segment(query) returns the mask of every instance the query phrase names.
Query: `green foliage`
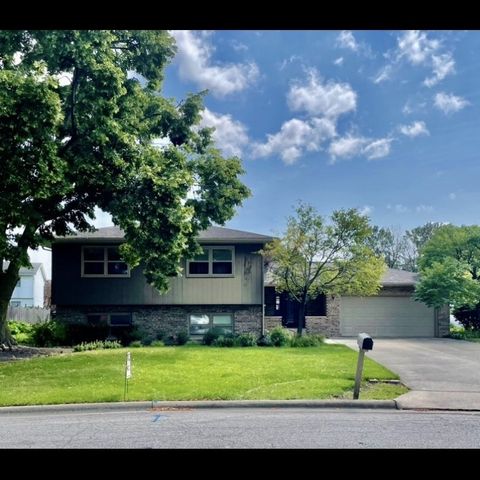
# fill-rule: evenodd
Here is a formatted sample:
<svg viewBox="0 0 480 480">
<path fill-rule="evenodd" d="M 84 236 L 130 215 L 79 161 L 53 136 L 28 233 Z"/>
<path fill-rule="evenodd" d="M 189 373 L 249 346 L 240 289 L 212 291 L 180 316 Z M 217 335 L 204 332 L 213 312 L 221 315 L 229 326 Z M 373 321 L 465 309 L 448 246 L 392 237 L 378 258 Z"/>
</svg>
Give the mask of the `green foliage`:
<svg viewBox="0 0 480 480">
<path fill-rule="evenodd" d="M 257 346 L 262 347 L 269 347 L 273 346 L 273 344 L 269 333 L 267 331 L 267 333 L 259 337 L 259 338 L 257 341 Z"/>
<path fill-rule="evenodd" d="M 455 310 L 466 306 L 472 308 L 480 302 L 480 226 L 465 226 L 459 227 L 451 225 L 446 225 L 437 229 L 433 236 L 423 248 L 421 257 L 419 261 L 421 279 L 416 289 L 416 298 L 433 307 L 439 307 L 446 304 L 452 305 Z"/>
<path fill-rule="evenodd" d="M 123 348 L 119 341 L 95 341 L 93 342 L 83 342 L 80 344 L 74 346 L 73 349 L 74 352 L 81 352 L 93 350 L 112 349 Z"/>
<path fill-rule="evenodd" d="M 314 347 L 319 346 L 323 344 L 325 339 L 324 336 L 320 335 L 312 334 L 300 336 L 297 335 L 293 336 L 290 341 L 290 347 Z"/>
<path fill-rule="evenodd" d="M 181 259 L 197 252 L 199 247 L 195 239 L 199 231 L 213 223 L 224 224 L 250 192 L 239 179 L 244 172 L 239 158 L 223 158 L 212 142 L 212 129 L 199 128 L 205 92 L 190 95 L 178 104 L 175 99 L 164 99 L 160 93 L 165 69 L 175 54 L 174 40 L 168 32 L 156 30 L 43 30 L 20 31 L 2 30 L 0 34 L 0 252 L 0 259 L 11 261 L 7 272 L 0 271 L 0 326 L 5 325 L 6 306 L 17 280 L 19 267 L 30 264 L 26 250 L 50 243 L 55 235 L 65 235 L 74 231 L 92 231 L 95 206 L 110 213 L 115 224 L 124 229 L 126 241 L 121 250 L 122 257 L 132 268 L 142 263 L 147 280 L 162 292 L 168 288 L 168 278 L 181 272 Z M 155 146 L 154 140 L 160 138 L 170 140 L 166 147 Z M 0 343 L 4 341 L 4 328 L 0 328 Z M 197 193 L 192 199 L 189 193 L 193 188 Z"/>
<path fill-rule="evenodd" d="M 232 347 L 237 346 L 235 335 L 231 334 L 226 334 L 228 335 L 222 335 L 220 336 L 211 343 L 211 346 L 218 347 Z"/>
<path fill-rule="evenodd" d="M 376 256 L 383 257 L 387 266 L 390 268 L 398 269 L 403 268 L 408 248 L 408 239 L 392 228 L 373 226 L 371 235 L 367 239 L 367 244 L 375 254 Z"/>
<path fill-rule="evenodd" d="M 206 333 L 203 335 L 202 342 L 205 345 L 210 345 L 217 339 L 224 334 L 224 330 L 221 328 L 217 327 L 213 327 L 213 328 L 208 329 Z"/>
<path fill-rule="evenodd" d="M 9 321 L 8 324 L 11 334 L 14 340 L 17 344 L 24 345 L 34 345 L 33 334 L 33 324 L 25 322 L 13 321 Z"/>
<path fill-rule="evenodd" d="M 468 307 L 460 307 L 452 311 L 457 321 L 462 324 L 462 327 L 465 331 L 470 332 L 476 331 L 480 332 L 480 305 L 476 305 L 476 306 L 472 308 Z"/>
<path fill-rule="evenodd" d="M 270 340 L 273 346 L 279 347 L 289 345 L 293 335 L 290 331 L 282 327 L 275 327 L 269 332 Z"/>
<path fill-rule="evenodd" d="M 241 347 L 247 347 L 256 346 L 257 344 L 258 337 L 256 334 L 252 333 L 243 333 L 236 336 L 236 344 Z"/>
<path fill-rule="evenodd" d="M 188 342 L 189 338 L 189 334 L 186 330 L 182 330 L 172 335 L 167 336 L 163 341 L 165 346 L 184 345 Z"/>
<path fill-rule="evenodd" d="M 160 340 L 154 340 L 151 344 L 150 346 L 153 347 L 162 347 L 164 346 L 164 342 Z"/>
<path fill-rule="evenodd" d="M 135 340 L 131 342 L 130 341 L 129 347 L 136 348 L 141 348 L 143 345 L 141 341 L 139 340 Z"/>
<path fill-rule="evenodd" d="M 270 265 L 276 287 L 280 291 L 288 292 L 292 298 L 299 302 L 301 310 L 300 317 L 304 317 L 304 308 L 308 300 L 315 298 L 320 294 L 375 295 L 380 287 L 380 279 L 385 267 L 383 259 L 376 256 L 367 244 L 371 231 L 368 220 L 355 209 L 333 211 L 329 224 L 312 206 L 301 204 L 296 208 L 296 215 L 288 218 L 286 231 L 283 236 L 266 245 L 262 252 Z M 298 322 L 298 333 L 301 334 L 303 319 Z"/>
<path fill-rule="evenodd" d="M 63 324 L 50 320 L 45 322 L 37 323 L 32 325 L 32 336 L 33 345 L 39 347 L 52 347 L 66 344 L 66 337 L 67 333 L 66 328 Z"/>
<path fill-rule="evenodd" d="M 477 327 L 477 329 L 466 328 L 462 326 L 458 326 L 450 325 L 450 338 L 475 342 L 480 342 L 480 331 Z"/>
</svg>

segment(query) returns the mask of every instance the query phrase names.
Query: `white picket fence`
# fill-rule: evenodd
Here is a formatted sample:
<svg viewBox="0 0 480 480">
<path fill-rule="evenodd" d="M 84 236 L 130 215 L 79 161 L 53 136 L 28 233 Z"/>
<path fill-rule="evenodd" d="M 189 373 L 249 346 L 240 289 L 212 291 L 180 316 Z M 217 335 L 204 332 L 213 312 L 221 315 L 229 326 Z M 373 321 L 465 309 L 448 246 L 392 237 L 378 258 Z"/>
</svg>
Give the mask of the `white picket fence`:
<svg viewBox="0 0 480 480">
<path fill-rule="evenodd" d="M 45 321 L 50 320 L 50 309 L 43 308 L 37 307 L 19 307 L 9 306 L 7 313 L 7 319 L 11 321 L 18 321 L 30 323 L 39 323 Z"/>
</svg>

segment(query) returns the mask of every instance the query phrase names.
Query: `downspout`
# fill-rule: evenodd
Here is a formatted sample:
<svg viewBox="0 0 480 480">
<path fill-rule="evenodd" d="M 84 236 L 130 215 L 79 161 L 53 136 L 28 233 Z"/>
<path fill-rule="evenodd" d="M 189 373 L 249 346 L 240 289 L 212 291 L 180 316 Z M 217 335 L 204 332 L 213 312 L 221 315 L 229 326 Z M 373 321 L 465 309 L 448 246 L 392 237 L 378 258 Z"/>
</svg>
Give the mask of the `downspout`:
<svg viewBox="0 0 480 480">
<path fill-rule="evenodd" d="M 261 298 L 262 304 L 261 331 L 261 336 L 265 335 L 265 306 L 264 275 L 264 259 L 262 254 L 261 256 Z"/>
</svg>

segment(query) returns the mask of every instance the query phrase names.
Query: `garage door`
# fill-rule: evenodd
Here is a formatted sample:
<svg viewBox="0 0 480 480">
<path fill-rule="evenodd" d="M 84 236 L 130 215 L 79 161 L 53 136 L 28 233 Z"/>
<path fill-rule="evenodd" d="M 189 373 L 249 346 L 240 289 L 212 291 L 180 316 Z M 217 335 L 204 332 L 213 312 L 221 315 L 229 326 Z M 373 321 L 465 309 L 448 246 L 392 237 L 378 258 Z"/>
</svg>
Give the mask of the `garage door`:
<svg viewBox="0 0 480 480">
<path fill-rule="evenodd" d="M 434 309 L 428 307 L 422 303 L 414 301 L 411 297 L 346 297 L 340 298 L 340 331 L 342 336 L 355 336 L 361 332 L 365 332 L 375 337 L 434 337 Z"/>
</svg>

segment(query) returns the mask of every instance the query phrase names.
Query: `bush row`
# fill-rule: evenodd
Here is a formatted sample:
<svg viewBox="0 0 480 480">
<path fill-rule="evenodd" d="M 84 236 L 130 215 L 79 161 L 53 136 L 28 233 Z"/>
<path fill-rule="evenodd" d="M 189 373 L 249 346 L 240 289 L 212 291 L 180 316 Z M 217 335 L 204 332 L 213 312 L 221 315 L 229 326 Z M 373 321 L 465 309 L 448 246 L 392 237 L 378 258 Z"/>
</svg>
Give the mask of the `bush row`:
<svg viewBox="0 0 480 480">
<path fill-rule="evenodd" d="M 298 336 L 293 334 L 287 329 L 280 327 L 276 327 L 264 335 L 259 337 L 253 333 L 233 334 L 224 334 L 223 330 L 218 328 L 211 329 L 203 336 L 203 344 L 219 347 L 242 347 L 259 346 L 266 347 L 271 346 L 280 347 L 284 346 L 299 347 L 308 347 L 321 345 L 324 341 L 324 337 L 320 335 L 308 335 Z"/>
</svg>

